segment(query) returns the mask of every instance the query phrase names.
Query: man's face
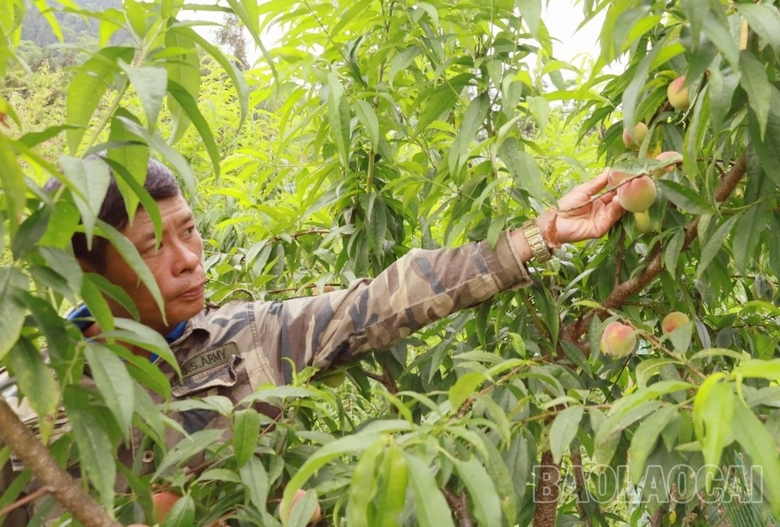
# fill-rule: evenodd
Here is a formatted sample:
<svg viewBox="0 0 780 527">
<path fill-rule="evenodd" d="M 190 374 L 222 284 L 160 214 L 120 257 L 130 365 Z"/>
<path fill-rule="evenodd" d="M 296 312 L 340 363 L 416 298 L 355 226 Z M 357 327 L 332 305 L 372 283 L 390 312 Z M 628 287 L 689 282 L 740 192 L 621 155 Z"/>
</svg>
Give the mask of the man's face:
<svg viewBox="0 0 780 527">
<path fill-rule="evenodd" d="M 146 287 L 139 282 L 137 276 L 111 244 L 106 249 L 104 270 L 101 274 L 113 283 L 123 288 L 135 302 L 142 322 L 164 335 L 179 323 L 190 318 L 202 310 L 204 303 L 205 272 L 202 263 L 203 242 L 195 226 L 193 213 L 181 195 L 157 201 L 162 220 L 163 232 L 161 244 L 157 248 L 152 220 L 145 210 L 139 209 L 132 224 L 125 227 L 122 232 L 134 245 L 156 279 L 166 308 L 167 324 L 163 320 L 155 301 Z M 114 315 L 128 316 L 113 303 Z"/>
</svg>

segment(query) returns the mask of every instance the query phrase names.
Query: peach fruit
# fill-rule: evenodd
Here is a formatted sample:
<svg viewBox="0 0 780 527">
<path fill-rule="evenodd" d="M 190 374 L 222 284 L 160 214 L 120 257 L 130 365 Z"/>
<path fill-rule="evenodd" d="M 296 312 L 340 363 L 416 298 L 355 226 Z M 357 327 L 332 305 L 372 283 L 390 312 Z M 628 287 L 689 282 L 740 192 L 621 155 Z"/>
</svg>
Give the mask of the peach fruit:
<svg viewBox="0 0 780 527">
<path fill-rule="evenodd" d="M 662 332 L 666 334 L 670 333 L 681 326 L 690 322 L 689 317 L 685 314 L 679 311 L 675 311 L 670 313 L 666 315 L 662 321 L 661 326 Z"/>
<path fill-rule="evenodd" d="M 683 87 L 686 79 L 685 75 L 671 81 L 667 89 L 667 97 L 671 105 L 678 111 L 684 111 L 688 110 L 690 106 L 689 95 L 689 89 L 687 86 Z"/>
<path fill-rule="evenodd" d="M 667 162 L 672 161 L 676 164 L 682 163 L 684 157 L 679 152 L 673 151 L 667 151 L 661 153 L 655 157 L 656 160 L 663 161 Z M 669 165 L 665 167 L 654 171 L 653 170 L 652 177 L 657 178 L 661 176 L 665 173 L 673 172 L 675 165 Z"/>
<path fill-rule="evenodd" d="M 640 212 L 648 210 L 655 200 L 657 191 L 653 180 L 647 176 L 642 176 L 632 180 L 618 188 L 617 192 L 618 200 L 623 208 L 630 212 Z"/>
<path fill-rule="evenodd" d="M 652 225 L 650 216 L 648 211 L 641 211 L 634 213 L 635 226 L 637 231 L 641 233 L 647 233 L 652 231 Z"/>
<path fill-rule="evenodd" d="M 610 186 L 614 188 L 624 180 L 627 178 L 632 176 L 632 174 L 611 169 L 608 175 L 608 181 Z"/>
<path fill-rule="evenodd" d="M 602 335 L 600 346 L 602 353 L 617 358 L 625 357 L 635 349 L 637 342 L 636 336 L 634 335 L 632 327 L 616 321 L 607 325 Z"/>
<path fill-rule="evenodd" d="M 310 524 L 319 522 L 322 517 L 321 507 L 319 503 L 317 503 L 314 511 L 308 523 Z M 291 503 L 288 514 L 289 512 L 290 514 L 297 501 L 304 497 L 307 492 L 302 489 L 298 489 L 295 494 L 291 501 Z"/>
<path fill-rule="evenodd" d="M 153 508 L 152 511 L 152 516 L 154 523 L 162 524 L 169 512 L 174 505 L 180 498 L 180 496 L 170 491 L 163 491 L 161 492 L 157 492 L 152 495 Z"/>
<path fill-rule="evenodd" d="M 633 137 L 627 128 L 624 129 L 622 138 L 625 146 L 631 149 L 638 150 L 647 135 L 648 129 L 647 124 L 640 122 L 634 126 L 633 133 Z"/>
</svg>

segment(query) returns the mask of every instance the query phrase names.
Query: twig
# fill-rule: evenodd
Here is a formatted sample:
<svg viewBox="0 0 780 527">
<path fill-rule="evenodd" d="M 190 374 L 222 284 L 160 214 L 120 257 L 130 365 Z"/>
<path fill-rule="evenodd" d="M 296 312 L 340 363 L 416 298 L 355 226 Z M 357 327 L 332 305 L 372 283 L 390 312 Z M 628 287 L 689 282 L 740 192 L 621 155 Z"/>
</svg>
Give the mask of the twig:
<svg viewBox="0 0 780 527">
<path fill-rule="evenodd" d="M 464 490 L 461 490 L 460 495 L 456 495 L 448 486 L 443 489 L 444 495 L 450 508 L 454 513 L 459 527 L 473 527 L 474 523 L 468 510 L 467 502 L 467 498 Z"/>
<path fill-rule="evenodd" d="M 560 466 L 554 463 L 553 456 L 549 450 L 542 454 L 541 461 L 539 468 L 539 476 L 538 483 L 536 487 L 535 498 L 536 507 L 533 523 L 534 527 L 555 527 L 557 512 L 558 501 L 560 493 Z"/>
<path fill-rule="evenodd" d="M 14 510 L 40 498 L 45 495 L 53 493 L 54 489 L 49 486 L 45 486 L 38 489 L 34 492 L 0 510 L 0 517 L 2 517 Z"/>
<path fill-rule="evenodd" d="M 577 446 L 571 449 L 571 459 L 574 472 L 575 485 L 578 498 L 577 502 L 578 512 L 580 516 L 580 520 L 584 527 L 591 527 L 591 522 L 584 507 L 584 503 L 586 500 L 585 492 L 586 492 L 584 472 L 582 464 L 582 458 L 580 448 L 581 447 Z"/>
<path fill-rule="evenodd" d="M 55 460 L 47 448 L 25 425 L 4 399 L 0 396 L 0 437 L 21 459 L 24 464 L 45 487 L 52 488 L 51 492 L 64 507 L 80 522 L 86 527 L 121 527 L 120 523 L 113 519 L 109 515 Z"/>
</svg>

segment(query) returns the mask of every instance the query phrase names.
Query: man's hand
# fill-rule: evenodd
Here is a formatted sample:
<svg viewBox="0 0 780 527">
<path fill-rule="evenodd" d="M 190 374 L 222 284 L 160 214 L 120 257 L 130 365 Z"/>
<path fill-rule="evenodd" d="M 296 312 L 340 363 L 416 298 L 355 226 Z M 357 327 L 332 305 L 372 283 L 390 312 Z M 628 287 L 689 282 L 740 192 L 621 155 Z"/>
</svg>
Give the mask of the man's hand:
<svg viewBox="0 0 780 527">
<path fill-rule="evenodd" d="M 604 194 L 595 199 L 592 198 L 607 186 L 609 169 L 605 169 L 599 176 L 590 181 L 576 187 L 559 200 L 557 210 L 551 209 L 543 213 L 537 218 L 536 222 L 548 247 L 558 247 L 563 243 L 569 243 L 601 237 L 622 217 L 625 211 L 618 202 L 616 191 L 611 191 Z"/>
</svg>

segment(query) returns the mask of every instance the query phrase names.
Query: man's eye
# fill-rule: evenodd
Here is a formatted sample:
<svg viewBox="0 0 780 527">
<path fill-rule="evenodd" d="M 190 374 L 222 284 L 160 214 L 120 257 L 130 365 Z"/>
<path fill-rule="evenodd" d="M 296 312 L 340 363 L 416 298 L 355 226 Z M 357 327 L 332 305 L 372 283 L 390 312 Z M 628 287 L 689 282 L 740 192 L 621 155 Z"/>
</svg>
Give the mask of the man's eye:
<svg viewBox="0 0 780 527">
<path fill-rule="evenodd" d="M 191 226 L 187 228 L 185 232 L 189 235 L 194 233 L 196 229 L 195 230 L 195 226 Z"/>
</svg>

